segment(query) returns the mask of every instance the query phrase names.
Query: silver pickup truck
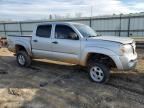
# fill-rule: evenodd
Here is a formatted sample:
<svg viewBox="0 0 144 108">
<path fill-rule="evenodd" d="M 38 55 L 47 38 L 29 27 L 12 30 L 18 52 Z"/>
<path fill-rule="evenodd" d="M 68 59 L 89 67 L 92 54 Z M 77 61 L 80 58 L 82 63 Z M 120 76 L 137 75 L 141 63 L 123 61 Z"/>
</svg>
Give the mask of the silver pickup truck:
<svg viewBox="0 0 144 108">
<path fill-rule="evenodd" d="M 98 36 L 95 31 L 88 26 L 83 24 L 67 22 L 49 22 L 51 23 L 38 24 L 33 31 L 33 32 L 32 36 L 19 36 L 11 35 L 7 37 L 8 43 L 8 49 L 16 54 L 16 57 L 18 65 L 23 67 L 27 67 L 31 65 L 31 63 L 32 59 L 45 58 L 51 60 L 64 62 L 79 65 L 86 68 L 88 71 L 91 80 L 98 83 L 104 83 L 109 79 L 110 73 L 110 69 L 117 68 L 115 69 L 122 70 L 128 70 L 132 69 L 136 66 L 137 60 L 137 54 L 135 49 L 136 47 L 135 42 L 133 39 L 127 38 L 122 38 L 114 36 Z"/>
</svg>

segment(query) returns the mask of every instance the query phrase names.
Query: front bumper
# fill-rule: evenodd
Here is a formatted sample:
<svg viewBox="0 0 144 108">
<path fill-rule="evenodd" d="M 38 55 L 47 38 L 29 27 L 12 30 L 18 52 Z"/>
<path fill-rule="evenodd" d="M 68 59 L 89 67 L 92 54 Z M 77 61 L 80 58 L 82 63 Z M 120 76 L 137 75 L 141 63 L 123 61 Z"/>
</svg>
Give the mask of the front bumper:
<svg viewBox="0 0 144 108">
<path fill-rule="evenodd" d="M 121 56 L 117 56 L 115 59 L 115 62 L 118 70 L 130 70 L 135 68 L 137 63 L 137 53 L 134 54 Z"/>
<path fill-rule="evenodd" d="M 123 68 L 119 70 L 130 70 L 135 68 L 137 63 L 137 59 L 133 59 L 129 61 L 128 60 L 127 62 L 125 58 L 121 58 Z"/>
</svg>

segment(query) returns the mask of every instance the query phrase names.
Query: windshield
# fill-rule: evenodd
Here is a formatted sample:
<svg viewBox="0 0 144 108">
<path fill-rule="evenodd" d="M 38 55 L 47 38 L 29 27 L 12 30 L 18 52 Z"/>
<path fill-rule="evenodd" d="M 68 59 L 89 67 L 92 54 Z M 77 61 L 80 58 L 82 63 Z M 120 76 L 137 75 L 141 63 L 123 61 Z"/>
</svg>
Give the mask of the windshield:
<svg viewBox="0 0 144 108">
<path fill-rule="evenodd" d="M 96 37 L 97 35 L 95 31 L 93 29 L 86 25 L 78 24 L 74 24 L 74 25 L 79 31 L 83 36 L 84 37 Z"/>
</svg>

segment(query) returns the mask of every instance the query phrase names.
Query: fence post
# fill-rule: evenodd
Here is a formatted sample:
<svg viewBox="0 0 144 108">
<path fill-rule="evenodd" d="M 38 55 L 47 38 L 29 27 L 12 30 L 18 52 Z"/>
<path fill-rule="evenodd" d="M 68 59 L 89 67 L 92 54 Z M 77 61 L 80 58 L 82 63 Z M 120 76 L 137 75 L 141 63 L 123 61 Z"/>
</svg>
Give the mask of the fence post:
<svg viewBox="0 0 144 108">
<path fill-rule="evenodd" d="M 91 16 L 89 22 L 90 20 L 90 27 L 92 27 L 92 19 Z"/>
<path fill-rule="evenodd" d="M 5 23 L 3 23 L 4 30 L 5 36 L 5 38 L 7 34 L 6 31 Z"/>
<path fill-rule="evenodd" d="M 129 38 L 130 30 L 130 15 L 128 18 L 128 36 Z"/>
<path fill-rule="evenodd" d="M 120 23 L 119 34 L 119 38 L 121 35 L 121 24 L 122 14 L 120 14 Z"/>
<path fill-rule="evenodd" d="M 19 23 L 20 27 L 20 32 L 22 36 L 22 26 L 20 21 Z"/>
</svg>

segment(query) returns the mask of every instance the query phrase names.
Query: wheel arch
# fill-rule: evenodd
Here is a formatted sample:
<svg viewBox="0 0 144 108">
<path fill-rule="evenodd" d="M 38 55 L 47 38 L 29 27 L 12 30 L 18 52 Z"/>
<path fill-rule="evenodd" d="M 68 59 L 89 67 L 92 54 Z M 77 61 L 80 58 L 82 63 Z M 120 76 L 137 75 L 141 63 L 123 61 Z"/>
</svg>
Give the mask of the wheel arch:
<svg viewBox="0 0 144 108">
<path fill-rule="evenodd" d="M 101 53 L 99 53 L 91 52 L 87 54 L 85 62 L 85 65 L 88 66 L 88 63 L 91 61 L 97 61 L 103 63 L 109 67 L 112 68 L 116 68 L 117 67 L 113 59 L 108 55 Z"/>
<path fill-rule="evenodd" d="M 31 55 L 30 51 L 24 46 L 26 45 L 16 44 L 15 47 L 15 52 L 17 53 L 19 51 L 23 51 L 21 50 L 25 51 L 30 55 Z"/>
</svg>

